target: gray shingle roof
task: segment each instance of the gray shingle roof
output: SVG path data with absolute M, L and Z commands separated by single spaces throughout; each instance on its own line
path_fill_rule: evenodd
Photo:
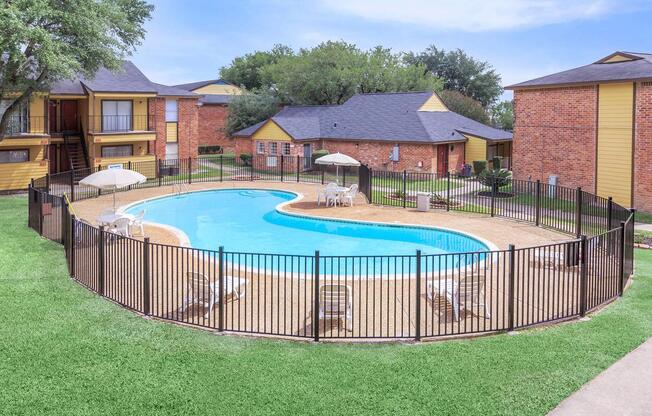
M 168 86 L 156 83 L 152 83 L 158 95 L 166 96 L 189 97 L 202 97 L 197 94 L 187 90 L 173 86 Z
M 417 110 L 434 94 L 431 92 L 357 94 L 341 105 L 329 106 L 294 106 L 286 107 L 270 119 L 276 123 L 296 140 L 320 139 L 349 140 L 366 140 L 400 142 L 414 142 L 441 143 L 466 140 L 465 133 L 492 140 L 510 140 L 512 135 L 508 132 L 490 127 L 449 111 L 423 112 Z M 235 136 L 251 136 L 264 122 L 237 132 Z
M 221 79 L 212 79 L 214 80 L 209 80 L 193 82 L 189 83 L 174 85 L 177 87 L 191 91 L 205 86 L 213 84 L 226 85 L 231 85 L 231 84 Z
M 206 105 L 224 105 L 229 103 L 233 99 L 234 95 L 224 94 L 208 94 L 201 96 L 199 102 Z
M 637 59 L 629 61 L 606 63 L 602 63 L 598 62 L 527 81 L 505 87 L 507 89 L 532 88 L 555 85 L 569 85 L 576 84 L 631 80 L 648 79 L 652 79 L 652 54 L 640 53 L 623 52 L 623 54 L 636 57 Z

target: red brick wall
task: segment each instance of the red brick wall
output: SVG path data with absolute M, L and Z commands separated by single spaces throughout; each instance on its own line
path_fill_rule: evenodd
M 150 146 L 149 151 L 151 154 L 155 154 L 158 159 L 165 159 L 166 130 L 165 119 L 165 99 L 161 97 L 156 97 L 154 98 L 150 98 L 148 102 L 148 107 L 149 114 L 154 121 L 155 125 L 156 137 L 155 141 L 150 142 Z
M 635 135 L 634 162 L 634 204 L 637 209 L 648 212 L 652 212 L 652 83 L 640 83 L 636 84 Z
M 395 144 L 394 142 L 347 141 L 322 140 L 321 148 L 327 150 L 331 153 L 340 152 L 348 155 L 358 160 L 362 163 L 374 169 L 396 171 L 401 171 L 406 170 L 410 171 L 433 172 L 433 167 L 436 167 L 436 146 L 428 144 L 399 144 L 399 162 L 393 162 L 389 160 L 390 154 Z
M 513 170 L 515 178 L 547 181 L 550 175 L 559 175 L 559 185 L 572 187 L 581 186 L 592 193 L 595 189 L 596 118 L 597 112 L 597 88 L 593 86 L 542 89 L 532 90 L 519 90 L 514 92 L 515 119 L 513 149 Z
M 224 131 L 228 116 L 228 107 L 224 105 L 203 105 L 199 107 L 199 146 L 220 146 L 227 151 L 231 152 L 235 150 L 235 145 L 234 140 L 228 137 Z
M 198 99 L 194 98 L 180 98 L 178 101 L 178 132 L 179 158 L 184 159 L 189 157 L 196 158 L 198 154 L 199 124 L 199 114 Z

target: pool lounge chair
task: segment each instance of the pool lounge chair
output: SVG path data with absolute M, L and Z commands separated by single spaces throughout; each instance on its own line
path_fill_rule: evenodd
M 325 284 L 320 286 L 319 295 L 319 309 L 318 313 L 319 320 L 332 320 L 343 321 L 346 330 L 352 333 L 352 292 L 350 287 L 346 285 L 330 284 Z
M 219 281 L 211 282 L 203 273 L 191 272 L 187 272 L 186 276 L 188 280 L 186 297 L 182 307 L 183 311 L 187 310 L 191 305 L 201 305 L 208 309 L 204 316 L 207 318 L 212 311 L 215 304 L 219 302 L 219 298 L 218 291 Z M 247 283 L 247 279 L 236 278 L 229 276 L 225 276 L 224 280 L 225 282 L 224 297 L 225 301 L 229 296 L 234 299 L 238 299 L 245 295 L 244 287 Z
M 484 285 L 485 287 L 485 277 L 477 274 L 469 274 L 458 279 L 454 278 L 449 278 L 429 280 L 427 284 L 427 297 L 435 305 L 440 306 L 448 303 L 452 306 L 453 316 L 455 320 L 460 319 L 460 311 L 464 310 L 473 314 L 482 309 L 486 319 L 491 318 L 490 312 L 485 300 Z M 448 311 L 448 305 L 442 309 Z

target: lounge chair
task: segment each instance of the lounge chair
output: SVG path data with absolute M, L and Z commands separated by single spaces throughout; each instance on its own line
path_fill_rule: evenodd
M 109 225 L 108 231 L 115 234 L 125 237 L 131 237 L 130 228 L 132 221 L 130 218 L 126 218 L 122 217 L 124 218 L 119 218 Z
M 146 211 L 142 209 L 135 217 L 131 224 L 131 227 L 137 229 L 139 232 L 138 236 L 143 236 L 145 235 L 144 230 L 143 221 Z
M 344 194 L 340 196 L 340 203 L 344 204 L 347 200 L 349 204 L 349 206 L 353 206 L 355 198 L 356 198 L 358 191 L 358 186 L 357 184 L 353 184 Z
M 338 186 L 336 183 L 332 182 L 326 185 L 326 187 L 320 189 L 317 196 L 317 201 L 318 207 L 323 199 L 326 203 L 328 206 L 328 195 L 331 194 L 336 191 L 336 190 Z
M 482 307 L 485 318 L 490 318 L 491 316 L 488 306 L 485 302 L 485 296 L 484 291 L 485 277 L 477 274 L 469 274 L 458 279 L 452 278 L 430 280 L 427 284 L 427 296 L 435 305 L 439 306 L 448 302 L 452 307 L 454 319 L 459 319 L 461 310 L 463 309 L 473 314 Z M 448 311 L 448 306 L 443 309 Z
M 533 258 L 530 261 L 532 267 L 539 268 L 544 268 L 556 270 L 563 270 L 576 268 L 579 264 L 579 254 L 574 251 L 576 250 L 566 250 L 567 253 L 551 250 L 539 249 L 535 251 Z
M 187 272 L 186 276 L 188 280 L 187 285 L 187 293 L 182 308 L 185 311 L 189 306 L 197 304 L 201 305 L 209 309 L 203 317 L 208 317 L 212 311 L 215 304 L 219 302 L 219 296 L 217 290 L 217 286 L 219 286 L 219 281 L 211 282 L 204 274 L 195 272 Z M 224 281 L 225 281 L 224 296 L 225 300 L 230 296 L 235 299 L 241 298 L 245 293 L 243 288 L 246 284 L 246 279 L 225 276 Z
M 346 330 L 352 332 L 352 295 L 351 288 L 346 285 L 328 284 L 320 285 L 319 296 L 319 309 L 318 313 L 319 320 L 334 320 L 343 321 Z

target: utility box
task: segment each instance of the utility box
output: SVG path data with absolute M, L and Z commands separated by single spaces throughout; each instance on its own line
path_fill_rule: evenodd
M 430 207 L 430 194 L 425 192 L 418 192 L 417 195 L 417 210 L 422 212 L 426 212 L 429 211 Z
M 553 199 L 556 195 L 556 188 L 558 181 L 558 176 L 556 175 L 550 175 L 548 179 L 548 197 Z

